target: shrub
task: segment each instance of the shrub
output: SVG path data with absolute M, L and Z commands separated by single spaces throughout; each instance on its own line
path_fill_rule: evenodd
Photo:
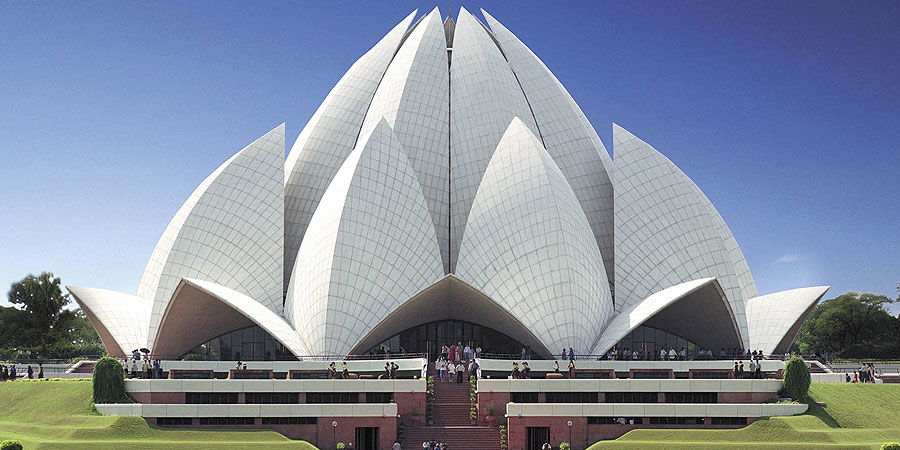
M 4 440 L 0 445 L 0 450 L 23 450 L 23 446 L 20 441 L 16 440 Z
M 501 450 L 507 450 L 507 430 L 505 425 L 500 425 L 499 427 L 500 441 L 500 446 Z
M 783 384 L 784 388 L 792 399 L 800 401 L 806 401 L 811 381 L 810 372 L 803 359 L 797 356 L 792 356 L 785 366 Z
M 93 376 L 93 399 L 94 403 L 114 403 L 122 400 L 125 396 L 124 371 L 121 363 L 117 360 L 110 357 L 103 357 L 94 365 Z
M 900 443 L 894 442 L 886 442 L 888 443 L 884 443 L 881 447 L 881 450 L 900 450 Z
M 419 407 L 414 405 L 412 406 L 411 407 L 411 415 L 414 416 L 419 416 L 421 413 Z
M 571 450 L 571 447 L 569 443 L 567 442 L 562 442 L 560 445 L 560 450 Z
M 336 449 L 339 450 L 345 450 L 346 448 L 346 447 L 345 443 L 341 442 L 339 442 L 338 444 L 337 442 Z

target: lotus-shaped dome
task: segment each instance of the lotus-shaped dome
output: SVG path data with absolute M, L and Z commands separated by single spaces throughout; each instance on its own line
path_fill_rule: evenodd
M 145 345 L 158 355 L 175 357 L 212 338 L 251 325 L 259 326 L 293 355 L 362 353 L 409 328 L 441 320 L 458 320 L 486 327 L 546 355 L 560 348 L 576 347 L 581 352 L 604 352 L 641 325 L 662 330 L 707 348 L 734 347 L 777 351 L 789 345 L 803 319 L 828 287 L 802 289 L 758 297 L 751 273 L 730 230 L 701 190 L 666 157 L 618 125 L 613 128 L 615 163 L 578 105 L 544 64 L 513 34 L 483 10 L 488 27 L 462 8 L 456 21 L 441 18 L 437 8 L 415 21 L 415 10 L 349 68 L 317 109 L 284 159 L 284 125 L 278 126 L 227 160 L 196 189 L 170 222 L 152 255 L 136 296 L 76 286 L 69 288 L 98 330 L 110 354 L 120 355 Z

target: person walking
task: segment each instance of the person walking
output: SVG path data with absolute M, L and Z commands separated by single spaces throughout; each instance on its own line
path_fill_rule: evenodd
M 525 379 L 530 379 L 530 374 L 531 370 L 526 361 L 523 361 L 522 377 Z
M 568 369 L 569 378 L 574 380 L 575 372 L 575 365 L 574 360 L 570 360 L 569 362 Z
M 133 378 L 137 378 L 138 376 L 138 370 L 137 361 L 136 359 L 132 359 L 131 370 L 131 377 Z
M 670 347 L 669 354 L 668 352 L 669 360 L 673 360 L 673 361 L 677 359 L 677 353 L 674 347 Z
M 457 365 L 456 369 L 457 379 L 456 381 L 458 384 L 463 382 L 464 373 L 466 372 L 466 368 L 461 360 Z
M 39 368 L 38 379 L 43 379 L 44 377 L 44 372 L 42 363 L 39 363 Z
M 456 359 L 456 346 L 452 344 L 449 348 L 448 357 L 451 364 L 455 363 Z
M 471 356 L 472 351 L 471 347 L 467 344 L 464 348 L 464 354 L 466 363 L 467 362 L 472 359 Z
M 154 376 L 154 378 L 159 379 L 161 376 L 162 369 L 160 360 L 156 359 L 153 364 Z
M 31 365 L 28 365 L 27 367 L 26 378 L 29 379 L 33 379 L 33 369 Z
M 392 450 L 401 450 L 401 446 L 399 442 L 400 441 L 395 440 L 392 446 Z
M 447 372 L 448 370 L 448 381 L 453 382 L 453 381 L 456 376 L 456 367 L 455 363 L 451 361 L 451 362 L 448 363 Z
M 328 379 L 336 379 L 336 364 L 335 362 L 331 362 L 328 367 Z
M 342 371 L 341 378 L 344 379 L 349 379 L 349 371 L 348 366 L 346 362 L 342 362 Z
M 446 382 L 447 380 L 447 361 L 443 358 L 440 363 L 440 378 L 442 382 Z
M 569 360 L 571 361 L 575 361 L 576 358 L 575 353 L 572 347 L 570 347 L 569 350 Z

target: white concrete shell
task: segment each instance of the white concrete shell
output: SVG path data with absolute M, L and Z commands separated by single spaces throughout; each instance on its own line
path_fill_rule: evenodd
M 104 346 L 112 357 L 122 357 L 131 354 L 133 350 L 142 348 L 146 345 L 151 301 L 141 297 L 110 290 L 84 287 L 66 286 L 68 290 L 85 313 L 98 333 Z
M 670 332 L 708 349 L 715 347 L 727 347 L 732 348 L 740 346 L 738 331 L 727 301 L 715 278 L 705 278 L 682 283 L 662 290 L 652 294 L 642 301 L 628 306 L 616 315 L 603 332 L 592 354 L 603 354 L 631 332 L 643 324 L 661 328 L 661 323 Z
M 234 155 L 207 177 L 182 206 L 169 224 L 153 253 L 141 281 L 138 295 L 153 300 L 147 346 L 151 348 L 162 316 L 172 295 L 183 277 L 196 277 L 215 282 L 236 290 L 255 299 L 276 313 L 282 312 L 283 241 L 284 237 L 283 191 L 284 129 L 283 123 Z
M 550 349 L 574 347 L 585 351 L 593 347 L 600 332 L 612 317 L 613 307 L 602 259 L 588 221 L 568 183 L 538 139 L 520 119 L 514 118 L 500 141 L 486 170 L 471 210 L 460 250 L 456 275 L 506 309 Z
M 426 200 L 421 192 L 419 181 L 396 137 L 383 119 L 349 156 L 324 195 L 298 253 L 287 295 L 286 314 L 314 354 L 344 354 L 383 319 L 415 294 L 443 277 L 440 251 Z
M 830 288 L 830 286 L 817 286 L 788 290 L 760 296 L 749 299 L 746 305 L 746 311 L 749 327 L 750 347 L 754 350 L 762 350 L 765 354 L 780 353 L 787 351 L 800 329 L 805 319 L 812 311 L 818 302 Z
M 224 286 L 203 280 L 186 278 L 182 280 L 166 310 L 153 346 L 150 350 L 152 354 L 162 358 L 175 359 L 211 338 L 251 325 L 258 325 L 296 356 L 310 354 L 294 329 L 280 316 L 264 305 L 242 293 Z
M 465 230 L 469 213 L 484 172 L 496 147 L 513 117 L 519 117 L 532 133 L 539 136 L 531 111 L 514 75 L 499 49 L 483 25 L 465 9 L 461 7 L 454 33 L 450 78 L 451 107 L 450 114 L 450 191 L 451 218 L 450 247 L 450 271 L 455 271 L 460 243 Z
M 657 291 L 688 281 L 708 277 L 715 277 L 723 288 L 739 328 L 744 347 L 749 344 L 742 289 L 735 272 L 734 255 L 728 251 L 723 234 L 729 230 L 720 228 L 715 210 L 700 189 L 671 161 L 648 144 L 618 125 L 614 125 L 615 185 L 615 257 L 616 309 L 621 311 Z
M 439 11 L 436 7 L 411 31 L 388 68 L 373 98 L 362 127 L 362 135 L 370 133 L 384 118 L 392 129 L 416 174 L 429 207 L 429 211 L 439 240 L 445 273 L 449 272 L 449 76 L 445 35 Z
M 365 115 L 381 79 L 416 14 L 414 10 L 382 38 L 377 44 L 354 63 L 333 88 L 301 132 L 284 163 L 285 228 L 284 265 L 285 290 L 299 248 L 311 218 L 325 190 L 346 158 L 355 147 Z
M 519 82 L 532 111 L 545 148 L 567 179 L 586 214 L 599 246 L 610 283 L 614 285 L 614 237 L 613 188 L 610 174 L 614 165 L 596 132 L 580 108 L 562 84 L 537 56 L 508 29 L 482 9 L 483 14 Z

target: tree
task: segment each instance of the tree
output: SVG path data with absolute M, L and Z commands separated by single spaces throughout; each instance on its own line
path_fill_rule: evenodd
M 811 382 L 811 376 L 808 368 L 803 359 L 795 355 L 791 357 L 785 365 L 783 376 L 783 386 L 785 390 L 792 399 L 802 402 L 806 400 Z
M 124 371 L 122 364 L 117 360 L 107 356 L 99 359 L 94 366 L 92 379 L 93 397 L 94 403 L 116 403 L 122 401 L 125 396 Z
M 49 272 L 43 272 L 40 276 L 28 275 L 22 280 L 13 284 L 8 294 L 9 303 L 23 305 L 23 309 L 29 312 L 36 325 L 41 328 L 50 329 L 56 324 L 62 310 L 70 301 L 68 294 L 63 294 L 60 287 L 61 283 L 60 279 Z
M 883 295 L 851 292 L 823 302 L 815 308 L 800 330 L 794 348 L 802 354 L 809 354 L 819 352 L 835 352 L 844 357 L 863 357 L 890 358 L 900 355 L 900 336 L 897 332 L 900 328 L 900 318 L 892 317 L 884 307 L 895 300 Z

